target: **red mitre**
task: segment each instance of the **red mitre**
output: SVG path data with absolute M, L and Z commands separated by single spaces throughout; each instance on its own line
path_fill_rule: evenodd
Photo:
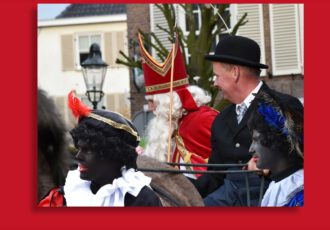
M 172 53 L 175 52 L 174 68 L 173 79 L 173 90 L 177 90 L 185 87 L 189 85 L 188 77 L 186 72 L 185 63 L 179 45 L 179 40 L 177 34 L 174 51 L 173 47 L 169 54 L 164 63 L 158 63 L 148 52 L 145 48 L 142 41 L 141 35 L 139 33 L 138 37 L 138 41 L 140 46 L 140 50 L 142 62 L 142 66 L 144 74 L 145 86 L 147 95 L 150 95 L 162 93 L 166 93 L 170 91 L 170 86 L 172 62 Z

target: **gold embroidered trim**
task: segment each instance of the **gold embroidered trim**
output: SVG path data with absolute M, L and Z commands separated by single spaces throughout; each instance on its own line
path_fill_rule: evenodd
M 126 131 L 127 132 L 131 134 L 137 138 L 137 141 L 140 141 L 140 137 L 137 132 L 132 129 L 131 127 L 124 124 L 121 124 L 114 121 L 108 118 L 105 118 L 96 114 L 92 113 L 91 113 L 87 116 L 103 122 L 108 124 L 113 127 L 117 129 L 121 129 Z
M 170 84 L 169 82 L 167 83 L 159 84 L 150 86 L 146 86 L 146 92 L 148 93 L 156 91 L 170 88 Z M 178 81 L 173 81 L 173 87 L 176 87 L 187 84 L 189 83 L 188 78 L 183 78 L 185 79 L 176 80 Z
M 184 163 L 190 164 L 191 162 L 190 160 L 192 153 L 187 150 L 184 145 L 184 143 L 182 137 L 177 134 L 176 136 L 175 136 L 178 149 L 179 152 L 183 159 Z M 189 170 L 192 170 L 190 165 L 185 167 Z
M 158 74 L 164 77 L 167 73 L 171 67 L 172 60 L 172 56 L 173 48 L 172 48 L 165 61 L 162 63 L 157 62 L 148 52 L 145 48 L 142 41 L 141 35 L 139 34 L 140 43 L 141 51 L 142 49 L 141 56 L 142 63 L 145 63 L 153 70 Z M 176 59 L 176 57 L 179 44 L 178 39 L 176 39 L 175 48 L 174 52 L 176 53 L 174 55 Z
M 200 156 L 199 156 L 194 153 L 188 151 L 185 146 L 183 140 L 181 136 L 177 133 L 175 136 L 176 142 L 178 149 L 179 154 L 182 156 L 184 163 L 191 164 L 191 156 L 194 155 L 199 157 L 200 158 L 202 157 Z M 187 166 L 185 167 L 189 170 L 192 170 L 191 166 Z M 208 158 L 207 158 L 203 160 L 206 162 L 204 163 L 208 163 Z

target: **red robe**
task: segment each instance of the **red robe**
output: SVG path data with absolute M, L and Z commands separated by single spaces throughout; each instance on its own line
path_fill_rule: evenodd
M 214 109 L 207 106 L 201 106 L 195 111 L 189 111 L 188 114 L 183 116 L 179 122 L 179 128 L 177 133 L 175 137 L 176 142 L 176 146 L 172 160 L 175 164 L 180 162 L 180 155 L 184 162 L 185 163 L 200 164 L 204 164 L 208 162 L 208 159 L 211 153 L 211 126 L 215 118 L 218 114 L 218 111 L 214 110 Z M 200 170 L 206 170 L 206 167 L 198 167 L 194 166 L 192 167 L 186 167 L 187 169 Z M 197 174 L 196 177 L 200 177 L 200 174 Z

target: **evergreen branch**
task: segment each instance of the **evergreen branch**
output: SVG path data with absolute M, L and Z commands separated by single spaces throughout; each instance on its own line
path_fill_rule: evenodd
M 115 64 L 120 64 L 128 66 L 134 68 L 138 68 L 142 69 L 141 62 L 140 60 L 137 61 L 132 58 L 128 57 L 124 52 L 120 50 L 119 52 L 121 56 L 122 55 L 126 60 L 126 61 L 119 58 L 117 58 L 115 62 L 117 63 Z
M 167 29 L 163 27 L 158 24 L 156 24 L 156 27 L 168 34 L 170 34 L 170 31 Z

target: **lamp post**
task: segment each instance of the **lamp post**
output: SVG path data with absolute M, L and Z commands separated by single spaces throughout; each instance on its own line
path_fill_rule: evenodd
M 93 43 L 90 47 L 88 58 L 81 64 L 82 68 L 82 72 L 84 77 L 86 88 L 87 88 L 86 95 L 87 96 L 89 101 L 93 104 L 93 109 L 97 109 L 97 105 L 101 100 L 104 94 L 102 90 L 104 81 L 106 74 L 108 64 L 103 61 L 99 45 L 95 43 Z

